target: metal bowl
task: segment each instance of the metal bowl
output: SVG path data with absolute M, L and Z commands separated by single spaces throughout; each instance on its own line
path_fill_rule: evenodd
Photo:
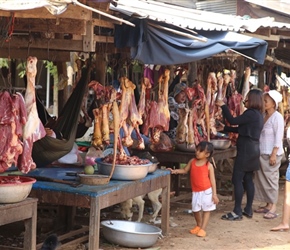
M 14 203 L 19 202 L 26 199 L 31 191 L 33 183 L 35 183 L 36 179 L 28 177 L 16 176 L 0 176 L 0 203 L 5 203 L 3 204 L 10 203 Z M 18 179 L 18 182 L 15 182 L 16 179 Z
M 155 226 L 143 223 L 137 222 L 126 221 L 118 220 L 107 220 L 101 222 L 102 230 L 105 239 L 114 244 L 120 245 L 125 247 L 140 248 L 147 248 L 153 246 L 161 235 L 161 229 Z
M 195 152 L 196 150 L 195 144 L 188 145 L 190 144 L 186 143 L 177 143 L 176 141 L 176 148 L 181 151 L 191 152 Z
M 226 149 L 230 147 L 231 145 L 231 141 L 227 139 L 213 139 L 209 141 L 213 144 L 213 145 L 215 149 Z
M 119 180 L 136 180 L 143 179 L 148 174 L 148 170 L 149 166 L 153 163 L 148 163 L 150 164 L 138 165 L 117 165 L 116 163 L 115 169 L 112 176 L 112 179 Z M 106 175 L 110 175 L 112 168 L 112 164 L 110 163 L 106 163 L 102 162 L 102 158 L 98 158 L 97 157 L 96 162 L 98 166 L 98 172 L 101 174 Z

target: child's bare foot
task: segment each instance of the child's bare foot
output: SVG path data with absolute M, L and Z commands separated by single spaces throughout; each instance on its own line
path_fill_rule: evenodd
M 289 230 L 289 225 L 282 224 L 278 225 L 278 226 L 271 229 L 270 231 L 279 232 L 285 232 Z

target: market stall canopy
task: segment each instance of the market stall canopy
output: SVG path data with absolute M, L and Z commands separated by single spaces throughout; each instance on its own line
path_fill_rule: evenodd
M 228 31 L 206 31 L 200 30 L 196 33 L 196 39 L 184 36 L 185 34 L 192 35 L 192 33 L 186 32 L 183 29 L 183 34 L 177 34 L 162 28 L 156 28 L 156 24 L 149 22 L 146 20 L 135 19 L 136 28 L 134 28 L 123 25 L 115 27 L 115 44 L 117 48 L 127 47 L 131 47 L 131 57 L 141 61 L 146 64 L 170 65 L 191 62 L 207 58 L 219 53 L 231 50 L 234 52 L 239 53 L 255 61 L 260 64 L 263 64 L 267 50 L 267 42 L 263 40 Z

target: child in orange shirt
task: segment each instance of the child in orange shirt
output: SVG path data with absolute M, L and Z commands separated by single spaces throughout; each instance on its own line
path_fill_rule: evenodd
M 206 237 L 206 232 L 205 230 L 209 220 L 210 216 L 210 211 L 216 210 L 216 205 L 219 201 L 216 190 L 216 183 L 213 165 L 209 161 L 213 153 L 213 145 L 207 141 L 203 141 L 198 144 L 196 150 L 196 154 L 195 158 L 191 159 L 183 169 L 169 169 L 172 174 L 187 174 L 190 170 L 190 176 L 192 192 L 192 210 L 197 224 L 189 233 L 194 234 L 200 237 Z

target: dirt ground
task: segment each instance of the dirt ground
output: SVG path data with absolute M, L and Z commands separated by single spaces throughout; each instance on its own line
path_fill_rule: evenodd
M 212 212 L 209 224 L 207 230 L 207 237 L 201 238 L 190 234 L 189 231 L 195 224 L 193 215 L 187 212 L 190 207 L 190 195 L 186 193 L 181 193 L 182 196 L 187 197 L 180 205 L 175 204 L 170 207 L 170 226 L 169 234 L 158 240 L 156 244 L 150 248 L 151 250 L 186 249 L 247 249 L 251 250 L 268 249 L 275 250 L 290 249 L 290 232 L 270 232 L 270 228 L 276 226 L 281 220 L 283 196 L 284 196 L 284 181 L 281 181 L 280 190 L 280 194 L 277 212 L 279 214 L 278 218 L 270 220 L 264 219 L 262 214 L 255 213 L 252 219 L 244 218 L 240 221 L 225 221 L 220 219 L 221 215 L 232 210 L 233 206 L 233 202 L 230 196 L 219 196 L 220 202 L 216 211 Z M 0 227 L 0 245 L 12 246 L 16 247 L 18 241 L 23 241 L 21 230 L 17 232 L 15 225 L 11 227 Z M 49 232 L 50 228 L 54 224 L 53 219 L 54 215 L 50 215 L 45 218 L 39 210 L 38 221 L 38 233 L 42 232 L 45 236 L 45 232 Z M 117 206 L 113 208 L 102 211 L 102 219 L 118 219 L 119 215 Z M 110 244 L 101 235 L 100 240 L 100 249 L 106 250 L 121 249 L 129 249 L 123 247 Z M 78 211 L 77 216 L 77 222 L 87 226 L 88 222 L 88 211 L 83 209 Z M 78 244 L 69 247 L 61 248 L 67 250 L 85 250 L 88 244 Z M 150 215 L 145 212 L 144 217 L 144 222 L 148 221 Z M 254 202 L 254 208 L 264 204 Z M 133 216 L 137 218 L 137 212 Z M 42 239 L 38 236 L 38 242 Z M 12 240 L 13 244 L 10 243 Z
M 193 215 L 186 212 L 187 209 L 191 207 L 189 202 L 188 205 L 182 204 L 182 206 L 171 206 L 170 212 L 171 214 L 171 223 L 176 224 L 174 227 L 170 227 L 169 234 L 162 239 L 159 239 L 155 245 L 150 248 L 155 250 L 160 249 L 164 250 L 173 249 L 227 249 L 250 249 L 248 250 L 268 249 L 275 250 L 290 249 L 290 232 L 271 232 L 270 229 L 278 224 L 281 220 L 283 196 L 284 196 L 284 184 L 280 184 L 280 193 L 277 211 L 279 215 L 277 219 L 264 219 L 262 214 L 255 213 L 252 219 L 249 219 L 245 217 L 240 221 L 226 221 L 219 219 L 224 213 L 232 211 L 233 203 L 230 196 L 219 196 L 220 202 L 216 211 L 212 212 L 209 224 L 207 230 L 207 236 L 203 239 L 189 233 L 189 230 L 195 226 L 195 221 Z M 114 249 L 128 249 L 126 248 L 109 245 L 105 242 L 99 247 L 105 250 Z M 265 205 L 258 202 L 254 202 L 254 209 L 261 205 Z

